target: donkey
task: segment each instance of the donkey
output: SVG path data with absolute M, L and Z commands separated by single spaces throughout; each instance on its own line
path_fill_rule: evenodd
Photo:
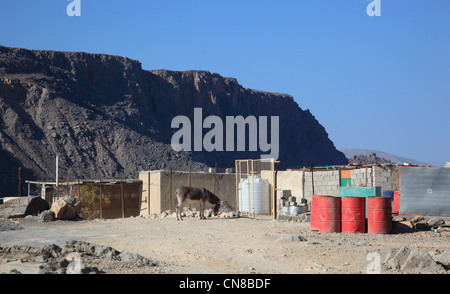
M 183 202 L 196 203 L 200 203 L 201 208 L 200 209 L 200 218 L 205 220 L 204 212 L 205 202 L 209 201 L 208 202 L 214 205 L 213 211 L 215 216 L 217 216 L 219 211 L 221 202 L 219 198 L 211 192 L 205 188 L 201 188 L 187 187 L 183 186 L 176 189 L 176 195 L 178 203 L 176 209 L 177 220 L 182 220 L 181 213 L 181 207 Z

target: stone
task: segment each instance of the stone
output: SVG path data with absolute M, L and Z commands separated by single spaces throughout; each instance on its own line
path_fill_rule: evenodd
M 405 261 L 408 257 L 411 251 L 409 247 L 408 246 L 404 246 L 397 250 L 396 252 L 392 251 L 388 255 L 388 257 L 385 263 L 388 268 L 395 269 L 400 269 L 403 265 Z
M 275 241 L 280 242 L 293 242 L 300 241 L 302 242 L 307 241 L 304 237 L 297 235 L 285 235 L 280 237 Z
M 447 247 L 443 253 L 439 254 L 434 256 L 434 260 L 439 263 L 447 267 L 450 267 L 450 247 Z
M 42 211 L 49 210 L 50 208 L 49 203 L 45 200 L 40 197 L 33 197 L 35 198 L 31 199 L 26 208 L 24 214 L 24 216 L 32 215 L 36 215 L 42 212 Z
M 67 220 L 73 219 L 74 218 L 78 215 L 77 210 L 76 208 L 67 202 L 63 199 L 59 200 L 53 204 L 50 210 L 54 213 L 56 219 Z
M 433 274 L 437 273 L 441 273 L 445 270 L 441 265 L 437 264 L 433 259 L 426 251 L 418 249 L 412 249 L 407 259 L 401 268 L 404 273 L 428 273 Z
M 440 226 L 438 225 L 443 225 L 445 224 L 445 220 L 444 220 L 440 218 L 433 218 L 429 220 L 428 219 L 427 223 L 429 227 Z
M 416 216 L 411 219 L 412 224 L 413 223 L 416 223 L 425 219 L 421 216 L 419 215 Z
M 228 218 L 232 218 L 235 217 L 235 212 L 233 211 L 229 212 L 228 211 L 227 216 Z
M 416 229 L 421 230 L 425 230 L 429 229 L 428 224 L 428 222 L 426 220 L 422 219 L 423 220 L 419 220 L 419 221 L 414 223 L 415 230 Z
M 75 208 L 76 212 L 76 214 L 80 214 L 81 212 L 81 203 L 77 198 L 72 195 L 66 195 L 63 199 Z
M 46 222 L 52 221 L 55 220 L 55 216 L 53 212 L 50 210 L 45 210 L 39 214 L 39 221 Z
M 392 219 L 393 222 L 402 222 L 406 220 L 406 218 L 402 216 L 394 216 Z

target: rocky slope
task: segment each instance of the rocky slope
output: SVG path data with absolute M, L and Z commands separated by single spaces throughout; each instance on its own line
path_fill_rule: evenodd
M 0 46 L 0 190 L 0 196 L 7 194 L 17 194 L 17 167 L 23 166 L 23 179 L 50 180 L 55 179 L 55 155 L 59 156 L 60 176 L 65 179 L 70 170 L 70 178 L 93 179 L 117 177 L 122 174 L 126 177 L 135 178 L 140 170 L 170 168 L 185 170 L 191 165 L 194 170 L 204 169 L 217 163 L 220 168 L 234 167 L 234 159 L 260 158 L 260 152 L 183 152 L 175 152 L 170 146 L 172 135 L 177 129 L 171 129 L 171 120 L 178 115 L 185 115 L 193 121 L 194 106 L 202 108 L 204 118 L 210 115 L 217 115 L 225 121 L 225 116 L 280 116 L 280 144 L 279 159 L 283 168 L 314 164 L 338 164 L 347 163 L 346 156 L 336 149 L 325 130 L 308 110 L 302 110 L 290 95 L 264 92 L 243 88 L 236 80 L 205 71 L 194 71 L 178 72 L 164 70 L 144 71 L 139 62 L 123 57 L 100 54 L 30 50 Z

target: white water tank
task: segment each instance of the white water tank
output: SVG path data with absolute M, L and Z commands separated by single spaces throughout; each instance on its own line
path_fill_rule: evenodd
M 261 214 L 270 214 L 270 192 L 269 183 L 267 179 L 262 179 L 258 176 L 255 176 L 248 179 L 241 179 L 239 186 L 240 192 L 239 197 L 240 205 L 240 210 L 243 212 Z

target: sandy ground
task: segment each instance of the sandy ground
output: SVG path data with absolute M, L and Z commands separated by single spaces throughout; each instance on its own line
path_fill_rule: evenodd
M 335 233 L 331 234 L 310 231 L 308 222 L 276 221 L 266 218 L 210 218 L 203 220 L 196 218 L 185 218 L 181 222 L 172 217 L 162 218 L 132 218 L 108 220 L 55 221 L 44 223 L 37 221 L 36 217 L 22 219 L 3 220 L 3 222 L 13 222 L 17 229 L 0 231 L 0 244 L 9 246 L 16 245 L 24 245 L 40 247 L 49 244 L 63 245 L 67 240 L 78 240 L 112 247 L 121 251 L 134 252 L 161 263 L 158 267 L 150 269 L 127 270 L 131 273 L 194 274 L 247 274 L 251 273 L 264 274 L 327 273 L 367 273 L 368 267 L 378 258 L 382 262 L 390 249 L 406 245 L 427 250 L 432 256 L 450 245 L 450 236 L 429 231 L 408 232 L 385 235 Z M 300 236 L 306 240 L 280 241 L 279 237 Z M 382 273 L 396 273 L 392 269 Z M 118 273 L 126 273 L 122 268 Z

